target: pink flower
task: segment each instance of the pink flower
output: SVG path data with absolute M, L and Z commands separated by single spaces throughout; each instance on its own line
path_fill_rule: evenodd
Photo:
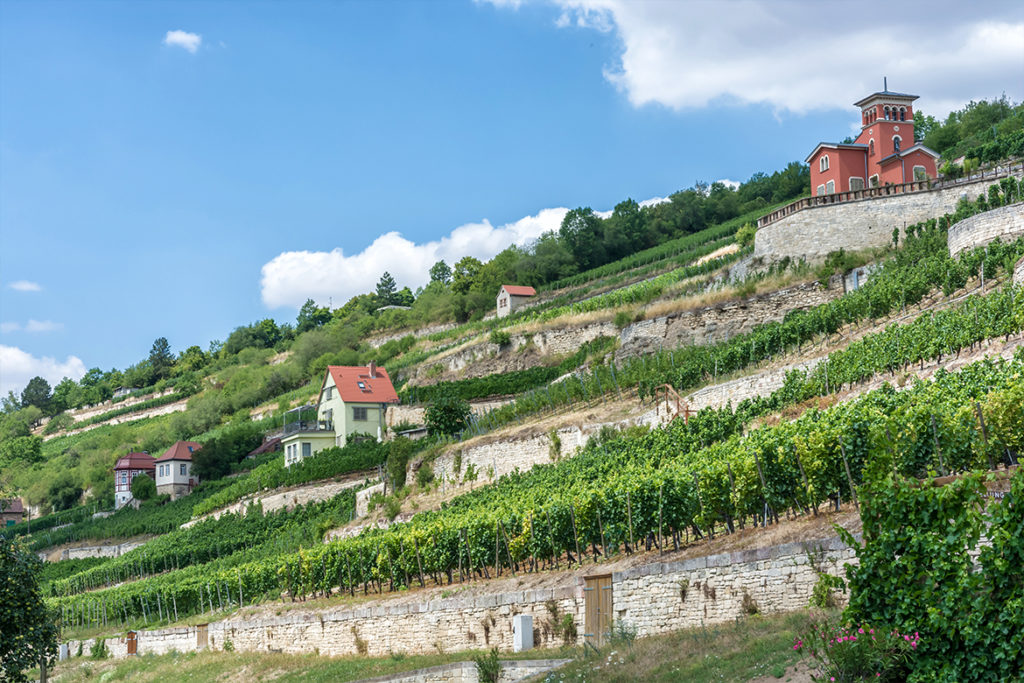
M 917 642 L 915 641 L 911 643 L 912 648 L 916 649 Z
M 873 635 L 875 631 L 874 631 L 873 627 L 869 632 Z
M 858 628 L 858 633 L 860 634 L 864 634 L 865 632 L 863 628 L 861 627 L 862 628 Z

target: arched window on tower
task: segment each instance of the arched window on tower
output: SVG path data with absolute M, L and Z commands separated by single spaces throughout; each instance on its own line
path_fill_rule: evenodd
M 869 139 L 869 156 L 873 156 L 875 152 L 875 148 L 874 141 L 872 138 L 870 141 Z
M 901 121 L 905 121 L 906 119 L 906 110 L 905 106 L 900 108 L 899 119 Z
M 885 120 L 890 120 L 890 109 L 887 105 L 884 109 L 884 116 Z
M 894 153 L 898 153 L 900 150 L 901 137 L 897 136 L 893 136 L 893 141 Z
M 819 172 L 826 172 L 829 168 L 829 155 L 823 155 L 819 161 Z

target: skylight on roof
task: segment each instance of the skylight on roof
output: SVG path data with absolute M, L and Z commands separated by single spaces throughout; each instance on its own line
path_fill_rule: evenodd
M 364 382 L 360 381 L 359 380 L 358 385 L 360 389 L 365 389 L 366 387 Z

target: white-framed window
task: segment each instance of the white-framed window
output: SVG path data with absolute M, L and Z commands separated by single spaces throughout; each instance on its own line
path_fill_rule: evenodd
M 928 179 L 927 169 L 922 165 L 915 165 L 913 168 L 913 177 L 916 182 L 920 182 L 924 181 Z
M 885 120 L 889 120 L 890 118 L 890 109 L 887 105 L 885 108 L 884 106 L 884 116 Z
M 835 183 L 833 180 L 829 180 L 826 184 L 826 194 L 835 194 Z
M 853 191 L 864 190 L 864 179 L 860 177 L 851 177 L 849 180 L 849 190 Z
M 180 464 L 180 475 L 185 476 L 187 473 L 187 468 L 186 464 Z
M 127 473 L 125 472 L 121 472 L 120 475 L 120 482 L 123 486 L 127 484 Z
M 353 407 L 353 421 L 367 421 L 367 407 Z
M 333 386 L 329 386 L 325 388 L 324 395 L 324 401 L 328 401 L 332 399 L 332 392 Z
M 311 453 L 311 442 L 301 442 L 301 452 L 302 458 L 310 457 Z
M 878 187 L 879 185 L 879 175 L 877 174 L 873 174 L 875 175 L 870 176 L 869 180 L 871 188 L 872 187 Z
M 819 196 L 823 196 L 825 193 L 825 186 L 823 183 L 822 185 L 818 185 L 816 189 L 816 195 Z
M 829 155 L 823 155 L 819 161 L 819 168 L 820 172 L 826 172 L 829 168 Z
M 901 121 L 905 121 L 906 119 L 906 114 L 907 110 L 906 107 L 900 107 L 899 114 L 899 120 Z

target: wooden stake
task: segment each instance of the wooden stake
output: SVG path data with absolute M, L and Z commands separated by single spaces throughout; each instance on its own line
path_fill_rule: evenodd
M 986 454 L 988 458 L 991 471 L 998 468 L 989 451 L 987 429 L 983 416 L 980 404 L 981 403 L 976 401 L 975 404 L 977 414 L 981 428 L 983 439 L 986 449 Z
M 939 459 L 940 471 L 944 476 L 950 474 L 945 465 L 938 437 L 936 421 L 934 415 L 931 415 L 931 423 L 935 447 L 938 459 Z
M 840 439 L 840 448 L 845 470 L 850 488 L 853 501 L 856 509 L 859 513 L 859 505 L 853 480 L 851 474 L 845 450 L 845 447 L 842 439 Z
M 570 506 L 570 516 L 573 529 L 577 562 L 582 566 L 582 559 L 579 548 L 579 543 L 574 513 L 574 506 L 572 503 Z
M 630 551 L 631 553 L 635 551 L 633 528 L 630 497 L 628 489 L 626 492 L 627 505 L 628 523 L 629 531 Z

